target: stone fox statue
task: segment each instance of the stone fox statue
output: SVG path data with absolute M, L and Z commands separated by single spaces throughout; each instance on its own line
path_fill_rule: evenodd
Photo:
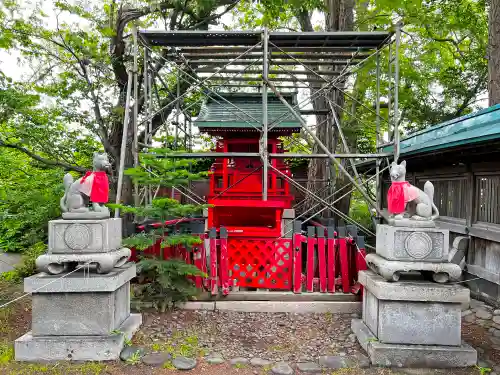
M 63 181 L 65 189 L 65 193 L 60 201 L 60 205 L 63 212 L 85 213 L 89 211 L 88 205 L 90 200 L 94 212 L 100 212 L 104 213 L 110 211 L 107 207 L 100 205 L 107 203 L 109 188 L 106 172 L 111 165 L 106 154 L 94 153 L 93 162 L 93 172 L 88 171 L 81 179 L 74 181 L 72 175 L 68 173 L 64 176 Z
M 388 192 L 387 201 L 388 199 L 388 209 L 395 219 L 401 219 L 405 213 L 412 219 L 417 220 L 433 220 L 439 217 L 439 211 L 433 202 L 434 188 L 433 184 L 429 181 L 425 182 L 423 191 L 416 187 L 405 181 L 406 173 L 406 162 L 402 161 L 399 165 L 395 162 L 392 163 L 390 168 L 391 186 Z

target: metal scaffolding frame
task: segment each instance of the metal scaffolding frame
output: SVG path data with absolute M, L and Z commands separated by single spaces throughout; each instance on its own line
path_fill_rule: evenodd
M 376 178 L 376 201 L 374 202 L 364 188 L 353 159 L 376 159 L 376 176 L 380 175 L 382 158 L 392 158 L 397 161 L 399 154 L 399 121 L 398 92 L 401 25 L 396 25 L 396 32 L 272 32 L 267 29 L 260 31 L 179 31 L 133 30 L 134 67 L 129 71 L 129 83 L 127 98 L 127 107 L 124 123 L 125 134 L 130 122 L 134 133 L 133 153 L 135 166 L 139 163 L 138 153 L 151 147 L 154 133 L 159 127 L 153 128 L 153 119 L 160 115 L 166 134 L 170 126 L 174 126 L 174 149 L 178 151 L 179 133 L 184 135 L 184 152 L 178 152 L 166 157 L 185 158 L 220 158 L 253 157 L 262 159 L 263 177 L 267 176 L 269 168 L 280 174 L 271 161 L 277 158 L 325 158 L 334 163 L 337 168 L 363 196 L 368 204 L 381 217 L 386 216 L 381 207 L 380 178 Z M 339 111 L 350 112 L 345 108 L 337 108 L 327 95 L 336 89 L 352 100 L 357 101 L 345 90 L 345 83 L 350 76 L 362 68 L 367 61 L 376 58 L 376 87 L 375 110 L 357 102 L 376 116 L 376 154 L 350 153 L 339 120 Z M 208 97 L 260 132 L 259 153 L 207 153 L 193 152 L 192 116 L 189 111 L 202 102 Z M 267 142 L 268 134 L 290 115 L 300 122 L 301 129 L 314 140 L 323 153 L 313 154 L 286 153 L 282 154 L 268 153 Z M 338 131 L 345 153 L 332 153 L 320 140 L 302 115 L 322 115 Z M 254 89 L 262 94 L 262 118 L 258 119 L 237 107 L 220 94 L 221 89 L 233 91 L 239 89 L 245 92 Z M 385 94 L 389 114 L 387 118 L 381 117 L 381 91 L 380 87 L 381 53 L 389 47 L 388 70 L 389 89 Z M 290 111 L 269 123 L 267 106 L 269 89 Z M 306 100 L 292 106 L 281 95 L 289 90 L 309 89 L 310 94 Z M 395 153 L 380 153 L 382 140 L 380 133 L 382 121 L 387 123 Z M 335 210 L 332 203 L 319 197 L 313 192 L 302 186 L 305 192 L 316 200 L 327 209 Z M 329 108 L 319 110 L 305 109 L 318 98 L 325 98 Z M 175 93 L 163 79 L 163 73 L 173 73 L 175 77 Z M 139 52 L 141 48 L 143 57 L 142 95 L 139 89 Z M 136 186 L 136 203 L 142 201 L 150 202 L 153 198 L 152 190 L 145 189 L 146 196 L 141 199 Z M 123 175 L 123 163 L 120 163 L 117 203 L 119 200 Z M 262 199 L 267 201 L 268 179 L 264 177 Z M 200 98 L 188 101 L 183 100 L 191 93 L 202 94 Z M 139 118 L 138 111 L 141 100 L 146 114 Z M 338 159 L 352 159 L 347 169 Z M 164 109 L 170 109 L 170 119 L 164 117 Z M 160 90 L 168 95 L 162 101 L 159 94 Z M 145 135 L 143 139 L 138 138 L 139 130 Z M 182 194 L 193 193 L 188 188 Z M 127 146 L 124 140 L 121 152 Z M 129 89 L 133 81 L 133 90 Z

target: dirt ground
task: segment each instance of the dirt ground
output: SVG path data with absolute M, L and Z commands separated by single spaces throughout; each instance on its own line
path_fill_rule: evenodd
M 363 352 L 350 332 L 348 326 L 350 316 L 336 316 L 332 314 L 317 314 L 313 316 L 290 314 L 254 314 L 174 311 L 165 314 L 145 313 L 143 326 L 134 339 L 132 344 L 151 350 L 170 348 L 171 351 L 198 358 L 198 366 L 187 373 L 194 375 L 243 375 L 270 374 L 270 368 L 254 368 L 249 365 L 232 366 L 227 362 L 220 365 L 210 365 L 202 358 L 208 354 L 216 352 L 228 360 L 238 356 L 253 357 L 257 356 L 275 361 L 285 360 L 291 363 L 299 361 L 312 360 L 319 355 L 352 355 Z M 144 365 L 118 361 L 105 363 L 73 363 L 21 364 L 13 361 L 13 340 L 30 330 L 30 301 L 28 297 L 5 308 L 0 310 L 0 375 L 33 375 L 37 374 L 56 375 L 155 375 L 180 373 L 170 368 L 155 368 Z M 487 367 L 458 370 L 387 369 L 370 367 L 372 368 L 349 368 L 325 371 L 324 374 L 360 375 L 417 375 L 430 374 L 479 375 L 488 374 Z M 464 324 L 463 329 L 464 340 L 479 350 L 481 357 L 489 359 L 491 363 L 500 364 L 500 352 L 490 338 L 488 329 L 472 322 Z M 0 282 L 0 305 L 5 302 L 22 294 L 22 287 Z

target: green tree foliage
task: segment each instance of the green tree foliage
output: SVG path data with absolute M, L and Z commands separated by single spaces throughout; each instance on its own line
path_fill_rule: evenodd
M 14 49 L 21 53 L 21 61 L 34 72 L 25 82 L 27 89 L 40 94 L 58 110 L 49 117 L 56 123 L 74 124 L 76 131 L 89 133 L 99 141 L 116 167 L 119 161 L 128 81 L 128 70 L 132 69 L 134 51 L 132 47 L 132 27 L 144 28 L 189 29 L 204 29 L 236 5 L 237 0 L 189 0 L 182 2 L 175 0 L 143 0 L 118 3 L 114 0 L 94 1 L 83 1 L 51 0 L 53 7 L 49 15 L 44 12 L 46 1 L 35 1 L 29 5 L 19 0 L 9 0 L 1 6 L 3 22 L 0 26 L 1 43 L 4 48 Z M 152 63 L 155 74 L 168 84 L 166 88 L 155 88 L 155 99 L 158 103 L 156 109 L 164 107 L 152 119 L 153 134 L 157 133 L 176 106 L 171 104 L 175 82 L 171 79 L 173 67 L 166 69 L 165 50 L 156 49 Z M 144 143 L 146 125 L 142 123 L 146 112 L 145 98 L 142 87 L 144 63 L 140 57 L 138 117 L 141 122 L 139 140 Z M 133 160 L 129 146 L 124 161 L 127 167 L 132 166 Z M 41 149 L 34 150 L 31 155 L 37 156 L 39 152 L 49 153 L 51 144 Z M 132 188 L 125 189 L 124 201 L 130 204 Z M 191 86 L 191 81 L 182 81 L 181 86 L 182 93 Z M 127 138 L 130 144 L 133 135 L 130 130 Z M 129 185 L 130 181 L 126 179 L 125 183 Z
M 484 0 L 441 0 L 437 1 L 411 0 L 368 0 L 355 2 L 355 29 L 362 31 L 393 30 L 399 21 L 403 24 L 402 42 L 400 52 L 400 122 L 407 132 L 419 129 L 469 113 L 482 105 L 477 101 L 486 90 L 487 76 L 486 50 L 488 33 L 487 26 L 487 10 Z M 364 68 L 358 70 L 356 84 L 349 87 L 350 96 L 345 98 L 345 107 L 340 112 L 343 122 L 344 131 L 353 148 L 373 152 L 375 145 L 375 117 L 374 113 L 376 64 L 373 58 L 366 62 Z M 324 22 L 320 17 L 329 11 L 321 1 L 242 0 L 235 11 L 236 25 L 240 27 L 254 29 L 266 24 L 272 29 L 281 30 L 298 29 L 298 19 L 304 11 L 310 15 L 314 11 L 319 12 L 319 22 L 313 25 L 316 30 L 324 29 Z M 381 80 L 381 94 L 386 97 L 388 90 L 388 54 L 386 49 L 381 58 L 382 75 Z M 388 131 L 387 121 L 381 120 L 382 131 Z M 387 120 L 387 111 L 383 108 L 382 114 Z
M 193 246 L 201 244 L 201 239 L 197 236 L 186 233 L 176 233 L 163 225 L 158 228 L 130 236 L 124 240 L 124 244 L 139 250 L 143 250 L 159 242 L 162 250 L 159 256 L 143 256 L 138 264 L 141 284 L 135 293 L 144 300 L 153 302 L 159 309 L 164 310 L 173 303 L 183 301 L 197 294 L 196 286 L 186 277 L 191 276 L 203 276 L 202 272 L 194 266 L 185 263 L 183 259 L 172 259 L 164 260 L 163 249 L 167 247 L 181 246 L 191 251 Z M 209 172 L 190 173 L 189 168 L 194 160 L 180 160 L 165 156 L 174 153 L 168 148 L 150 149 L 149 153 L 141 155 L 141 166 L 137 168 L 130 168 L 125 173 L 142 187 L 154 189 L 158 188 L 185 185 L 190 181 L 205 178 Z M 174 199 L 162 197 L 153 198 L 151 205 L 136 207 L 124 205 L 110 205 L 110 207 L 119 209 L 127 213 L 131 213 L 145 220 L 164 224 L 168 219 L 193 217 L 200 213 L 208 205 L 184 205 Z
M 63 169 L 55 169 L 41 168 L 34 165 L 30 158 L 14 150 L 0 149 L 0 251 L 19 252 L 23 251 L 33 244 L 46 241 L 48 221 L 60 215 L 59 208 L 59 200 L 63 193 L 61 181 L 64 174 Z
M 24 251 L 34 244 L 46 242 L 47 222 L 59 216 L 59 200 L 62 195 L 62 178 L 64 174 L 63 166 L 73 170 L 85 171 L 85 166 L 91 166 L 91 152 L 97 143 L 90 138 L 83 136 L 79 132 L 68 130 L 57 116 L 59 110 L 52 108 L 39 108 L 40 100 L 38 95 L 24 93 L 23 86 L 14 83 L 7 77 L 0 74 L 0 251 L 19 252 Z

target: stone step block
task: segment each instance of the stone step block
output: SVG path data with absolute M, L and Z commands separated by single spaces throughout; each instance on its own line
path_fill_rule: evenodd
M 32 336 L 84 336 L 97 335 L 104 336 L 119 328 L 130 315 L 130 280 L 136 276 L 136 264 L 128 264 L 122 269 L 115 269 L 111 274 L 105 275 L 90 274 L 82 272 L 76 272 L 61 279 L 55 276 L 45 275 L 36 275 L 25 279 L 25 291 L 32 292 Z M 48 285 L 42 289 L 37 285 Z
M 103 335 L 79 336 L 33 336 L 31 331 L 16 340 L 14 344 L 16 361 L 36 362 L 67 361 L 108 361 L 117 360 L 124 345 L 125 339 L 130 340 L 137 331 L 142 323 L 142 318 L 141 314 L 131 314 L 122 324 L 116 332 Z

